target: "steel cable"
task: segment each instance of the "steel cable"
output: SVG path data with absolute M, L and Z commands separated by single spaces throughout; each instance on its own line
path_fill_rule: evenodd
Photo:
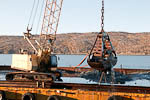
M 37 11 L 39 4 L 39 0 L 37 2 L 37 4 L 35 10 L 35 11 L 32 24 L 31 29 L 33 26 L 36 18 L 37 12 Z
M 28 22 L 28 26 L 27 26 L 28 28 L 32 17 L 34 8 L 35 6 L 35 1 L 37 0 L 34 0 L 32 7 L 32 9 L 30 13 L 29 21 Z
M 101 11 L 102 15 L 101 18 L 101 32 L 104 32 L 104 0 L 102 0 L 102 7 Z
M 44 1 L 46 0 L 43 0 L 41 8 L 40 14 L 37 25 L 36 30 L 35 34 L 36 33 L 37 33 L 39 28 L 40 20 L 42 16 L 43 9 L 44 5 Z

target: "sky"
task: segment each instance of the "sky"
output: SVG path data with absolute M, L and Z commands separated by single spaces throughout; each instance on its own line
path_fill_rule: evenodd
M 135 32 L 150 32 L 150 0 L 104 0 L 105 2 L 104 24 L 104 27 L 105 31 L 114 31 Z M 61 33 L 82 32 L 82 33 L 87 32 L 99 32 L 101 29 L 101 0 L 64 0 L 58 29 L 58 34 Z M 34 0 L 0 0 L 0 35 L 23 35 L 23 32 L 25 32 L 27 27 L 32 7 L 33 3 Z M 39 33 L 41 28 L 41 24 L 37 30 L 37 24 L 38 20 L 36 20 L 34 25 L 33 28 L 33 33 Z M 43 0 L 40 0 L 41 5 Z

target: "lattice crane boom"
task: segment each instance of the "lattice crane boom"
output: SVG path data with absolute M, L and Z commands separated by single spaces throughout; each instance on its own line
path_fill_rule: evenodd
M 44 47 L 43 48 L 47 47 L 45 45 L 45 43 L 48 39 L 49 43 L 48 41 L 49 45 L 49 48 L 52 48 L 54 42 L 56 38 L 56 34 L 58 26 L 60 16 L 62 5 L 63 0 L 47 0 L 46 3 L 44 15 L 42 27 L 40 37 L 42 41 L 44 38 L 45 42 L 44 41 L 42 45 L 42 43 L 40 44 Z M 42 42 L 41 40 L 40 42 Z
M 7 74 L 6 76 L 6 80 L 25 80 L 25 79 L 29 80 L 50 81 L 62 81 L 61 77 L 61 73 L 58 71 L 57 70 L 57 57 L 54 53 L 53 55 L 52 52 L 53 44 L 56 38 L 56 34 L 59 21 L 60 14 L 63 0 L 46 0 L 46 4 L 45 9 L 41 33 L 40 35 L 33 35 L 29 32 L 32 30 L 32 25 L 30 29 L 27 26 L 27 31 L 28 32 L 24 33 L 24 37 L 28 42 L 34 50 L 34 52 L 33 53 L 23 52 L 19 52 L 22 54 L 14 55 L 13 58 L 14 60 L 12 61 L 13 63 L 11 67 L 13 69 L 17 69 L 22 71 L 20 72 L 12 72 Z M 37 0 L 34 0 L 34 5 L 36 4 L 35 1 Z M 36 2 L 38 2 L 37 5 L 39 2 L 39 0 Z M 38 8 L 38 4 L 37 7 L 35 8 Z M 35 19 L 35 15 L 34 18 L 32 19 Z M 25 50 L 20 50 L 23 51 Z M 34 6 L 33 7 L 34 9 Z M 37 9 L 36 10 L 37 12 Z

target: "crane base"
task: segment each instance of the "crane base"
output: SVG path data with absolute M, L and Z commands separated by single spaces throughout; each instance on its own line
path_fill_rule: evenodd
M 7 81 L 18 80 L 18 81 L 21 80 L 25 80 L 28 81 L 26 80 L 39 81 L 55 81 L 56 79 L 55 75 L 51 73 L 45 73 L 31 72 L 11 72 L 5 75 L 7 76 L 5 77 Z

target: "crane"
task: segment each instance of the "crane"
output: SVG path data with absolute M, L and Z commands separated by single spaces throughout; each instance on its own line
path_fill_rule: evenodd
M 111 68 L 116 65 L 117 61 L 117 57 L 113 46 L 110 40 L 110 38 L 108 34 L 104 31 L 104 0 L 102 0 L 102 6 L 101 13 L 102 11 L 101 22 L 102 20 L 101 25 L 101 30 L 97 35 L 95 42 L 89 54 L 89 56 L 87 60 L 88 65 L 95 69 L 96 69 L 102 72 L 102 74 L 100 78 L 100 83 L 103 77 L 103 73 L 105 76 L 106 72 L 111 71 Z
M 60 72 L 56 71 L 57 65 L 57 58 L 55 54 L 53 54 L 53 52 L 54 46 L 53 46 L 56 39 L 56 35 L 59 21 L 60 16 L 63 2 L 63 0 L 46 0 L 44 16 L 42 26 L 40 35 L 33 35 L 30 33 L 32 29 L 32 26 L 31 28 L 27 27 L 27 32 L 24 33 L 24 39 L 26 39 L 33 49 L 34 52 L 30 54 L 29 55 L 26 51 L 25 53 L 24 50 L 20 52 L 22 54 L 14 54 L 12 58 L 12 63 L 11 68 L 14 69 L 21 70 L 21 72 L 12 72 L 7 74 L 6 76 L 6 80 L 22 80 L 26 79 L 39 80 L 51 80 L 49 81 L 56 80 L 60 80 L 61 74 Z

